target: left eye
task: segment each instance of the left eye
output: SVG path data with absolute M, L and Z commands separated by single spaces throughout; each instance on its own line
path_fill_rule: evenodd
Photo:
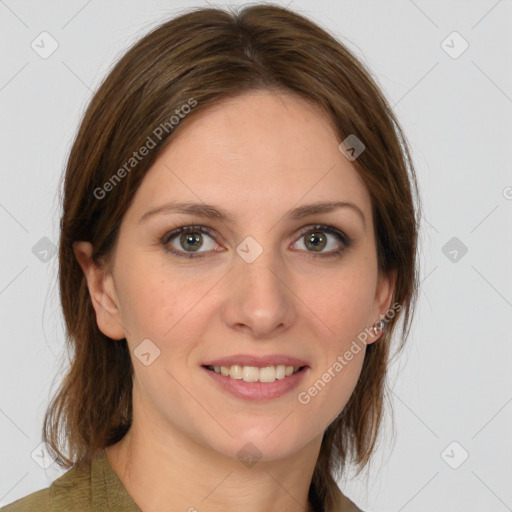
M 307 231 L 303 231 L 300 237 L 293 245 L 297 245 L 299 249 L 312 253 L 321 253 L 321 255 L 337 254 L 350 245 L 350 240 L 345 234 L 332 227 L 321 225 L 316 225 L 307 229 Z M 316 256 L 318 254 L 312 254 L 312 256 Z

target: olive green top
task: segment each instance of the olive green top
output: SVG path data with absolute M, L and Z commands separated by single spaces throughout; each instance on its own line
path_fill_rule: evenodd
M 49 488 L 39 490 L 0 509 L 1 512 L 119 512 L 142 512 L 130 496 L 108 461 L 105 449 L 93 459 L 92 464 L 72 468 L 55 480 Z
M 136 512 L 142 512 L 129 494 L 110 464 L 105 451 L 103 449 L 93 460 L 91 465 L 85 465 L 73 467 L 54 481 L 48 488 L 37 491 L 22 498 L 0 509 L 0 512 Z M 343 504 L 338 512 L 362 512 L 358 507 L 340 492 L 340 498 Z

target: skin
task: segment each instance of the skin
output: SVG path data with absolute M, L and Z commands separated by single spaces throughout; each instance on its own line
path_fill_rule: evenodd
M 168 510 L 228 511 L 308 510 L 307 494 L 324 431 L 347 403 L 361 372 L 365 347 L 306 406 L 298 402 L 297 393 L 308 389 L 347 350 L 356 336 L 382 318 L 389 309 L 396 275 L 379 276 L 370 195 L 351 162 L 338 150 L 339 140 L 323 112 L 292 93 L 255 91 L 230 99 L 186 122 L 147 173 L 122 221 L 116 246 L 107 263 L 97 267 L 91 261 L 91 243 L 76 242 L 73 249 L 86 277 L 100 330 L 112 339 L 126 338 L 134 366 L 133 401 L 133 426 L 118 444 L 106 448 L 109 461 L 133 499 L 144 512 L 162 512 L 162 503 L 170 503 Z M 310 368 L 299 388 L 279 398 L 264 402 L 249 402 L 222 392 L 200 366 L 207 360 L 235 354 L 287 354 L 307 360 Z M 169 254 L 159 239 L 174 228 L 190 225 L 209 226 L 215 235 L 202 235 L 204 258 L 190 259 Z M 315 253 L 305 242 L 308 227 L 319 223 L 335 227 L 354 240 L 339 256 L 312 258 Z M 169 201 L 205 202 L 229 211 L 234 219 L 230 222 L 187 214 L 161 212 L 139 223 L 142 214 Z M 351 201 L 363 211 L 364 222 L 354 208 L 346 207 L 296 220 L 284 220 L 285 213 L 294 207 L 322 201 Z M 250 235 L 264 250 L 254 262 L 248 263 L 235 252 L 238 245 Z M 160 349 L 160 355 L 147 367 L 132 352 L 147 337 Z M 263 454 L 252 468 L 241 463 L 236 453 L 249 441 Z M 328 242 L 323 254 L 344 246 L 332 233 L 322 231 Z M 166 245 L 186 253 L 191 247 L 180 245 L 180 235 Z M 378 341 L 379 334 L 368 337 L 367 343 Z

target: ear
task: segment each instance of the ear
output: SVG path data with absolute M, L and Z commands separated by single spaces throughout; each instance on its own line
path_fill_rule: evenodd
M 386 317 L 386 315 L 390 309 L 394 290 L 396 285 L 397 273 L 396 269 L 394 269 L 385 274 L 379 274 L 376 290 L 373 311 L 373 316 L 371 317 L 372 323 L 370 324 L 372 327 L 380 320 Z M 383 335 L 383 331 L 381 328 L 375 335 L 372 329 L 367 342 L 368 345 L 378 340 Z
M 86 279 L 89 292 L 96 315 L 96 319 L 99 329 L 107 336 L 113 339 L 121 339 L 125 338 L 125 331 L 121 324 L 121 317 L 113 277 L 111 273 L 106 266 L 97 266 L 92 260 L 92 255 L 93 247 L 91 243 L 83 241 L 73 242 L 73 250 L 76 258 L 81 267 Z

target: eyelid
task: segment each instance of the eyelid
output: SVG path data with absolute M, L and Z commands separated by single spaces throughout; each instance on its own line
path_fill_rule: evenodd
M 222 238 L 216 231 L 211 228 L 207 226 L 201 225 L 184 225 L 173 229 L 165 233 L 161 239 L 161 241 L 167 243 L 173 237 L 183 233 L 191 231 L 193 232 L 198 231 L 207 234 L 213 238 L 215 234 Z
M 320 231 L 329 233 L 337 235 L 345 245 L 349 246 L 352 242 L 352 239 L 348 235 L 342 231 L 332 226 L 321 224 L 313 224 L 302 228 L 300 232 L 299 230 L 298 239 L 307 233 L 315 231 Z

